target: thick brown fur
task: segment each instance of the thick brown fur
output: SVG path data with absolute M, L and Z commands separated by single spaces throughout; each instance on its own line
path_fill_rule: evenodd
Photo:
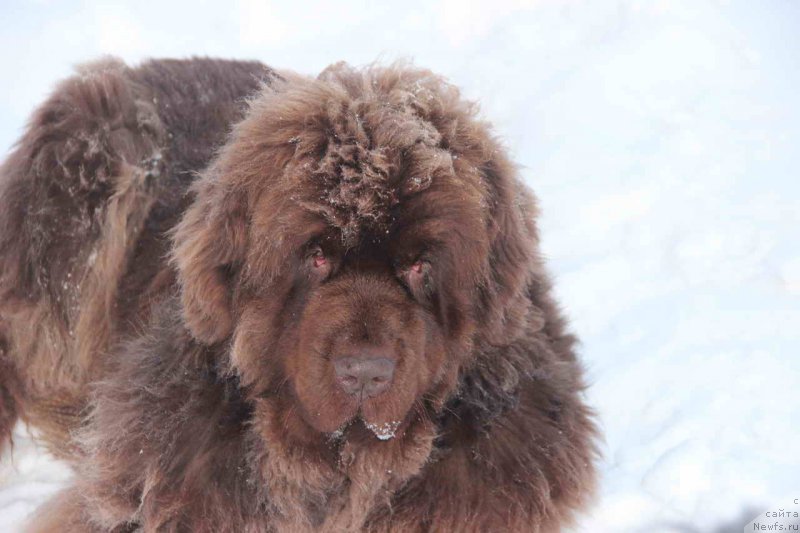
M 88 66 L 63 83 L 34 116 L 29 128 L 0 171 L 0 439 L 7 443 L 17 417 L 40 429 L 51 450 L 75 464 L 75 483 L 44 508 L 30 528 L 34 531 L 555 531 L 588 503 L 593 490 L 596 429 L 584 401 L 582 371 L 538 253 L 535 203 L 489 128 L 453 86 L 432 73 L 403 64 L 355 69 L 338 63 L 314 79 L 270 70 L 261 64 L 197 59 L 184 61 L 151 61 L 132 69 L 112 59 Z M 361 352 L 384 354 L 397 364 L 390 390 L 368 399 L 346 395 L 334 379 L 333 361 Z

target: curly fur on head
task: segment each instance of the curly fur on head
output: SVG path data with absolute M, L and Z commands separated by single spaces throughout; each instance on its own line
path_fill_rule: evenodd
M 297 152 L 309 154 L 324 153 L 309 172 L 305 168 L 300 170 L 298 178 L 308 180 L 310 188 L 320 191 L 320 201 L 304 204 L 311 210 L 322 214 L 328 223 L 340 229 L 346 245 L 354 245 L 363 226 L 377 232 L 388 230 L 390 209 L 399 203 L 401 197 L 423 191 L 438 174 L 453 176 L 452 153 L 440 147 L 442 136 L 432 124 L 418 120 L 420 114 L 427 115 L 426 105 L 441 105 L 440 95 L 433 92 L 431 85 L 440 89 L 441 80 L 427 73 L 397 70 L 395 80 L 381 78 L 381 86 L 369 71 L 356 72 L 344 64 L 328 68 L 319 78 L 337 88 L 317 118 L 325 124 L 317 124 L 313 133 L 326 132 L 327 138 L 309 136 L 307 129 L 290 140 L 297 144 Z M 382 92 L 389 97 L 376 106 L 375 99 Z M 271 106 L 268 100 L 260 105 Z M 396 84 L 388 90 L 388 84 Z
M 554 531 L 587 504 L 593 488 L 596 431 L 584 400 L 582 371 L 538 253 L 535 203 L 475 105 L 462 99 L 457 88 L 431 72 L 405 64 L 356 69 L 340 62 L 314 78 L 275 72 L 259 64 L 198 60 L 152 61 L 132 70 L 117 62 L 91 67 L 59 88 L 3 168 L 0 195 L 12 233 L 1 233 L 0 330 L 0 363 L 14 371 L 0 381 L 0 439 L 17 416 L 55 429 L 45 438 L 76 465 L 76 481 L 38 518 L 38 530 L 111 531 Z M 377 393 L 349 392 L 338 372 L 353 361 L 380 361 L 393 369 Z M 59 154 L 80 140 L 93 173 L 68 185 L 81 167 L 80 154 L 59 166 L 42 154 Z M 24 251 L 61 231 L 71 244 L 35 258 Z M 32 317 L 46 317 L 43 333 L 33 334 L 26 325 Z M 73 100 L 86 103 L 83 116 L 69 115 Z M 38 206 L 40 217 L 26 217 L 21 205 Z M 42 374 L 47 361 L 59 362 L 55 376 Z M 104 316 L 98 337 L 85 325 Z

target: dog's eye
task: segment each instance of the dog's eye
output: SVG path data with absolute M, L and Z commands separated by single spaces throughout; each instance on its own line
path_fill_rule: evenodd
M 325 254 L 321 247 L 315 244 L 309 251 L 308 260 L 310 267 L 311 273 L 316 279 L 323 280 L 329 276 L 332 269 L 332 265 L 330 259 Z
M 428 274 L 431 268 L 430 263 L 422 259 L 418 259 L 406 267 L 401 269 L 399 273 L 403 282 L 415 298 L 420 299 L 424 299 L 430 293 L 430 286 Z

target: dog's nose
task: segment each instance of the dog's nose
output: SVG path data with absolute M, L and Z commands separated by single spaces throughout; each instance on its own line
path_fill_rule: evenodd
M 366 397 L 374 397 L 386 391 L 389 387 L 392 381 L 395 367 L 395 363 L 389 358 L 372 358 L 346 357 L 335 360 L 334 365 L 337 380 L 342 389 L 348 394 L 355 395 L 363 392 Z

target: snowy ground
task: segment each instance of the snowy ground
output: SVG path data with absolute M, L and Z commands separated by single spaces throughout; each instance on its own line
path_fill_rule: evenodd
M 598 410 L 606 437 L 601 497 L 581 529 L 589 532 L 736 531 L 770 505 L 800 497 L 800 254 L 797 240 L 800 221 L 800 103 L 800 2 L 605 1 L 575 2 L 494 0 L 484 3 L 461 0 L 394 2 L 322 2 L 314 6 L 257 0 L 220 4 L 198 1 L 162 5 L 151 1 L 102 3 L 3 0 L 0 8 L 0 150 L 12 145 L 30 111 L 71 64 L 109 52 L 132 62 L 147 56 L 210 55 L 257 58 L 279 67 L 313 73 L 341 58 L 355 64 L 406 57 L 446 75 L 483 103 L 485 114 L 495 122 L 542 202 L 544 247 L 557 280 L 558 293 L 583 342 L 583 353 L 593 384 L 589 397 Z M 0 466 L 0 531 L 15 531 L 24 515 L 66 480 L 68 471 L 22 438 L 12 460 Z

